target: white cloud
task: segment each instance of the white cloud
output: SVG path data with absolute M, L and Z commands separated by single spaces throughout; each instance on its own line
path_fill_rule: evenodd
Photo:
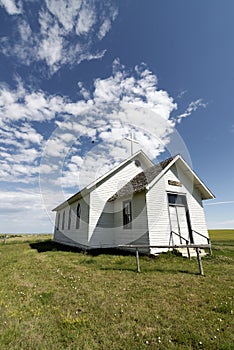
M 40 179 L 41 187 L 47 210 L 50 211 L 55 204 L 64 199 L 64 190 L 72 187 L 76 190 L 86 185 L 95 179 L 130 155 L 130 143 L 125 139 L 132 130 L 139 144 L 134 146 L 134 151 L 142 148 L 153 160 L 168 147 L 171 135 L 175 132 L 175 122 L 170 118 L 171 112 L 178 107 L 167 92 L 159 89 L 157 78 L 145 65 L 136 66 L 130 73 L 121 65 L 119 60 L 115 60 L 113 66 L 113 74 L 105 79 L 97 79 L 89 91 L 79 81 L 78 88 L 86 98 L 72 102 L 66 97 L 51 95 L 40 90 L 27 89 L 18 78 L 18 86 L 13 91 L 7 85 L 0 85 L 0 174 L 2 182 L 17 182 L 32 185 Z M 55 130 L 46 144 L 41 130 L 46 126 L 47 121 L 54 125 Z M 50 199 L 53 192 L 57 195 Z M 42 127 L 38 128 L 38 121 Z M 172 152 L 176 153 L 174 146 Z
M 226 220 L 216 221 L 212 221 L 208 220 L 207 225 L 208 223 L 208 228 L 211 229 L 233 229 L 234 225 L 234 220 Z
M 157 157 L 160 153 L 164 151 L 170 140 L 170 135 L 174 130 L 174 123 L 170 118 L 170 114 L 177 106 L 167 92 L 158 89 L 156 76 L 143 65 L 136 67 L 132 73 L 127 72 L 118 60 L 114 60 L 113 75 L 105 79 L 97 79 L 94 83 L 94 91 L 87 94 L 88 100 L 72 103 L 67 101 L 63 108 L 64 113 L 73 114 L 62 121 L 56 122 L 58 128 L 47 144 L 44 155 L 43 164 L 53 164 L 55 157 L 62 167 L 62 172 L 54 174 L 50 173 L 51 183 L 46 179 L 48 185 L 53 184 L 65 189 L 75 185 L 76 189 L 83 187 L 100 176 L 116 164 L 130 155 L 130 144 L 124 139 L 132 129 L 140 144 L 135 146 L 134 150 L 141 148 L 153 158 Z M 76 142 L 80 136 L 89 138 L 87 154 L 82 156 L 83 162 L 74 163 L 74 155 L 81 155 L 80 144 Z M 78 83 L 79 88 L 83 88 L 82 83 Z
M 181 99 L 187 92 L 187 90 L 182 90 L 177 96 L 178 99 Z
M 40 15 L 39 22 L 41 26 L 41 30 L 42 38 L 41 42 L 39 46 L 38 53 L 40 59 L 45 60 L 48 66 L 55 70 L 57 69 L 57 64 L 61 61 L 62 55 L 63 45 L 63 41 L 62 32 L 59 26 L 49 14 L 43 12 L 43 15 L 41 12 Z
M 1 224 L 4 229 L 4 233 L 52 233 L 53 228 L 53 224 L 50 220 L 46 213 L 43 201 L 40 193 L 34 190 L 20 189 L 16 191 L 9 191 L 3 190 L 1 191 L 0 216 Z M 51 218 L 53 217 L 51 214 Z
M 9 15 L 14 15 L 22 13 L 22 2 L 20 1 L 17 2 L 17 6 L 16 3 L 16 1 L 12 0 L 0 0 L 0 6 L 6 7 L 5 8 Z
M 46 5 L 51 14 L 53 14 L 58 21 L 63 27 L 66 32 L 68 32 L 72 31 L 75 23 L 76 18 L 81 7 L 83 1 L 81 0 L 72 0 L 68 1 L 62 0 L 46 0 Z
M 48 96 L 41 91 L 30 91 L 25 89 L 20 82 L 15 90 L 10 90 L 10 88 L 4 85 L 0 86 L 0 118 L 2 121 L 7 120 L 15 121 L 20 120 L 39 121 L 43 121 L 50 120 L 55 118 L 56 113 L 63 112 L 64 105 L 66 105 L 66 100 L 60 96 Z
M 230 204 L 234 204 L 234 201 L 226 200 L 228 201 L 220 201 L 216 202 L 204 203 L 204 206 L 217 205 L 223 205 Z
M 93 92 L 85 90 L 81 82 L 77 84 L 87 99 L 71 102 L 68 98 L 55 95 L 51 96 L 42 91 L 31 91 L 25 88 L 19 79 L 17 89 L 11 90 L 5 85 L 0 86 L 0 119 L 3 123 L 1 133 L 5 147 L 2 151 L 6 154 L 2 158 L 2 165 L 11 164 L 11 169 L 3 168 L 5 182 L 11 175 L 11 180 L 16 181 L 19 177 L 21 182 L 26 181 L 23 176 L 35 177 L 38 173 L 38 164 L 44 144 L 43 136 L 30 124 L 36 121 L 43 123 L 47 121 L 54 121 L 58 127 L 59 133 L 51 137 L 46 146 L 46 157 L 52 162 L 44 167 L 42 172 L 47 173 L 53 171 L 55 163 L 52 159 L 61 159 L 61 164 L 64 164 L 64 175 L 67 179 L 72 169 L 69 165 L 69 160 L 73 155 L 80 156 L 82 147 L 77 139 L 81 136 L 103 143 L 97 149 L 97 157 L 108 157 L 103 163 L 103 167 L 110 166 L 115 162 L 115 156 L 120 160 L 125 158 L 129 151 L 129 146 L 125 139 L 130 129 L 134 131 L 141 145 L 148 154 L 155 158 L 164 150 L 170 139 L 169 135 L 174 131 L 174 123 L 170 118 L 170 113 L 177 107 L 166 91 L 158 89 L 156 76 L 144 65 L 135 67 L 133 72 L 127 72 L 117 59 L 113 65 L 113 73 L 110 77 L 103 79 L 97 79 L 94 83 L 94 88 Z M 96 147 L 96 143 L 93 143 L 92 148 Z M 63 162 L 69 153 L 68 158 Z M 60 120 L 56 120 L 58 115 Z
M 111 7 L 109 9 L 110 16 L 109 18 L 104 16 L 102 18 L 102 23 L 98 32 L 98 37 L 100 40 L 104 38 L 109 31 L 110 31 L 112 23 L 116 18 L 118 14 L 118 12 L 117 8 Z
M 198 99 L 198 100 L 191 102 L 185 112 L 179 115 L 176 119 L 177 123 L 179 123 L 181 122 L 183 118 L 185 118 L 189 116 L 200 107 L 206 108 L 207 107 L 207 103 L 204 103 L 202 99 Z
M 87 3 L 83 2 L 82 6 L 78 14 L 78 17 L 76 27 L 76 34 L 78 35 L 82 35 L 87 34 L 93 29 L 95 29 L 93 27 L 96 22 L 97 19 L 95 18 L 97 17 L 96 13 L 95 8 L 90 7 L 90 4 L 86 2 Z
M 94 49 L 97 42 L 102 39 L 111 28 L 111 26 L 117 15 L 116 7 L 110 2 L 106 3 L 87 0 L 46 0 L 41 2 L 41 6 L 38 13 L 35 16 L 35 21 L 39 21 L 39 29 L 35 26 L 30 26 L 28 8 L 22 1 L 22 7 L 24 4 L 24 11 L 20 17 L 16 20 L 16 26 L 18 34 L 11 38 L 5 37 L 1 38 L 0 43 L 0 51 L 7 56 L 11 56 L 25 65 L 29 65 L 33 62 L 42 61 L 46 63 L 50 74 L 54 73 L 64 65 L 71 65 L 78 64 L 85 60 L 90 60 L 99 59 L 103 57 L 106 51 L 105 49 L 101 51 Z M 4 0 L 4 5 L 15 11 L 21 11 L 21 4 L 17 8 L 14 2 Z
M 105 37 L 105 36 L 109 31 L 111 27 L 111 21 L 108 19 L 106 19 L 102 24 L 100 28 L 98 33 L 98 37 L 100 40 Z

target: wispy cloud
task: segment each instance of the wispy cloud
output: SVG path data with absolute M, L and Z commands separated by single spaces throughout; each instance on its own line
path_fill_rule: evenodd
M 229 201 L 231 200 L 227 201 L 222 201 L 216 202 L 204 203 L 204 206 L 217 205 L 221 205 L 234 204 L 234 201 Z
M 147 153 L 154 158 L 164 150 L 169 141 L 169 136 L 174 130 L 174 123 L 170 118 L 170 114 L 177 106 L 167 92 L 159 89 L 157 83 L 157 78 L 145 65 L 137 66 L 131 71 L 127 71 L 117 59 L 113 64 L 113 74 L 105 79 L 96 79 L 94 87 L 89 90 L 80 81 L 78 85 L 80 92 L 81 100 L 71 101 L 66 96 L 50 95 L 40 90 L 28 89 L 19 79 L 16 89 L 11 89 L 5 85 L 0 85 L 0 104 L 1 160 L 2 180 L 27 182 L 29 176 L 33 182 L 38 174 L 40 157 L 46 141 L 34 123 L 45 123 L 49 121 L 60 130 L 59 134 L 52 135 L 46 146 L 47 157 L 50 157 L 51 163 L 45 163 L 41 173 L 55 172 L 57 177 L 59 177 L 55 166 L 59 159 L 64 167 L 62 177 L 71 179 L 70 175 L 74 170 L 74 166 L 70 166 L 71 157 L 76 156 L 83 157 L 82 148 L 78 140 L 80 137 L 97 140 L 93 145 L 95 156 L 100 158 L 100 162 L 105 170 L 108 163 L 110 167 L 116 162 L 127 157 L 129 153 L 129 145 L 124 139 L 130 129 L 135 131 L 136 136 Z
M 153 159 L 168 148 L 172 133 L 176 134 L 175 123 L 171 118 L 171 112 L 177 109 L 177 105 L 167 91 L 159 89 L 157 76 L 150 71 L 145 64 L 139 65 L 130 70 L 126 69 L 117 58 L 113 63 L 113 72 L 109 77 L 95 79 L 93 87 L 87 88 L 83 82 L 77 82 L 79 99 L 71 101 L 67 96 L 51 95 L 41 90 L 36 90 L 25 86 L 19 78 L 15 90 L 4 84 L 0 85 L 0 174 L 2 183 L 17 182 L 26 186 L 33 186 L 40 179 L 41 188 L 45 201 L 45 206 L 49 212 L 54 205 L 65 199 L 68 190 L 72 192 L 88 184 L 130 155 L 130 146 L 125 138 L 132 130 L 139 143 L 134 150 L 141 148 Z M 46 140 L 42 131 L 50 122 L 52 135 Z M 172 153 L 177 152 L 173 145 Z
M 176 117 L 177 124 L 181 122 L 183 118 L 185 118 L 189 116 L 200 107 L 206 108 L 207 107 L 207 103 L 204 103 L 202 99 L 198 99 L 198 100 L 191 102 L 188 107 L 185 111 L 185 112 Z
M 6 11 L 7 11 L 9 15 L 14 15 L 23 13 L 22 12 L 22 1 L 18 1 L 10 0 L 0 0 L 0 6 L 4 7 Z M 17 3 L 17 6 L 16 4 Z
M 39 11 L 35 16 L 34 21 L 38 22 L 39 26 L 32 25 L 30 19 L 31 14 L 28 13 L 26 3 L 20 2 L 17 7 L 13 1 L 6 0 L 1 3 L 7 9 L 9 14 L 19 14 L 18 19 L 16 19 L 16 25 L 17 32 L 10 37 L 3 37 L 0 42 L 0 49 L 3 54 L 13 57 L 21 63 L 28 65 L 34 62 L 41 61 L 45 62 L 51 74 L 55 73 L 58 70 L 64 65 L 71 65 L 78 64 L 85 60 L 90 60 L 99 59 L 103 57 L 106 51 L 97 49 L 96 44 L 105 37 L 109 30 L 118 13 L 117 8 L 112 2 L 98 2 L 86 0 L 48 0 L 42 1 Z
M 208 225 L 209 229 L 233 229 L 234 225 L 234 220 L 222 220 L 220 221 L 211 221 L 209 222 L 208 220 Z
M 171 112 L 177 108 L 176 104 L 166 91 L 159 88 L 157 77 L 143 63 L 128 71 L 117 58 L 113 64 L 113 72 L 109 77 L 96 79 L 93 86 L 89 89 L 79 81 L 80 99 L 71 101 L 67 96 L 51 95 L 40 90 L 27 89 L 19 79 L 16 89 L 11 89 L 5 85 L 0 85 L 0 141 L 0 169 L 2 183 L 15 182 L 29 186 L 35 184 L 40 176 L 41 190 L 45 200 L 45 206 L 49 212 L 55 204 L 65 199 L 64 192 L 73 192 L 83 187 L 126 158 L 130 155 L 130 145 L 125 139 L 132 130 L 139 143 L 134 150 L 142 148 L 153 160 L 167 149 L 172 134 L 176 135 L 175 123 L 171 118 Z M 50 122 L 52 133 L 47 141 L 41 131 Z M 172 150 L 168 149 L 169 152 L 176 153 L 175 142 Z M 59 195 L 52 196 L 52 191 Z
M 1 190 L 0 216 L 1 224 L 4 229 L 5 233 L 35 233 L 38 229 L 37 233 L 48 232 L 49 228 L 48 218 L 45 214 L 45 209 L 43 201 L 40 193 L 33 188 L 29 189 L 20 189 L 12 191 L 5 190 Z M 53 224 L 52 213 L 51 216 L 50 232 L 52 232 Z M 56 197 L 56 194 L 53 195 Z
M 187 92 L 187 90 L 182 90 L 177 96 L 178 99 L 181 99 Z

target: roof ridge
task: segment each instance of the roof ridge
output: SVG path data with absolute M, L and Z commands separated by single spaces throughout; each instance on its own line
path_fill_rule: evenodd
M 110 197 L 108 201 L 113 201 L 118 198 L 134 193 L 139 192 L 145 189 L 148 184 L 158 175 L 162 172 L 161 171 L 177 156 L 173 156 L 161 162 L 155 164 L 151 167 L 147 168 L 135 176 L 126 184 L 112 196 Z

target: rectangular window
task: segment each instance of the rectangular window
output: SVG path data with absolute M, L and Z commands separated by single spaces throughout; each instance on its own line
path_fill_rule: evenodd
M 60 213 L 58 213 L 57 220 L 57 230 L 59 230 L 60 222 Z
M 64 210 L 62 218 L 62 230 L 64 230 L 65 222 L 65 210 Z
M 123 228 L 126 229 L 131 229 L 132 227 L 132 204 L 130 200 L 123 202 Z
M 78 203 L 77 208 L 76 224 L 76 229 L 79 229 L 80 228 L 80 224 L 81 212 L 81 208 L 80 203 Z
M 186 206 L 186 196 L 184 195 L 175 194 L 171 193 L 168 193 L 168 201 L 169 205 L 174 205 L 181 206 L 179 205 Z
M 71 207 L 69 210 L 68 224 L 68 230 L 70 230 L 71 226 Z

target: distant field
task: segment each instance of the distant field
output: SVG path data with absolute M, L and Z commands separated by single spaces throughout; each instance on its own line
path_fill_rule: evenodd
M 47 239 L 52 239 L 52 234 L 0 234 L 0 241 L 3 240 L 4 240 L 5 236 L 8 243 L 12 242 L 23 241 L 21 242 L 30 241 L 35 241 L 39 240 L 39 241 Z
M 234 241 L 234 230 L 230 229 L 221 229 L 219 230 L 209 230 L 209 234 L 212 241 L 227 241 L 229 240 Z
M 216 240 L 213 246 L 213 255 L 202 258 L 205 277 L 199 276 L 196 258 L 189 260 L 171 253 L 161 254 L 158 258 L 140 257 L 141 273 L 136 272 L 135 259 L 134 255 L 112 254 L 88 254 L 56 244 L 47 236 L 39 236 L 10 237 L 5 245 L 0 239 L 0 350 L 7 350 L 97 350 L 113 349 L 132 350 L 158 349 L 163 350 L 232 350 L 234 342 L 234 245 L 232 239 L 220 243 Z

